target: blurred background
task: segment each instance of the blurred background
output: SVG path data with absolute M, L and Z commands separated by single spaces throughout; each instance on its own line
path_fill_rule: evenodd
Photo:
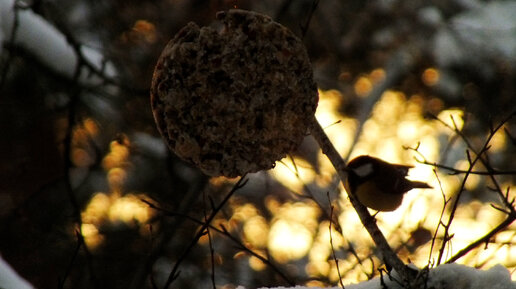
M 486 270 L 495 264 L 505 265 L 514 277 L 516 266 L 516 226 L 512 224 L 510 199 L 514 198 L 516 166 L 516 46 L 516 2 L 468 0 L 398 1 L 394 0 L 362 1 L 353 0 L 291 1 L 160 0 L 156 1 L 37 0 L 15 1 L 2 12 L 11 13 L 14 25 L 3 31 L 0 70 L 0 255 L 21 275 L 38 288 L 162 288 L 178 260 L 180 272 L 171 288 L 223 288 L 302 285 L 315 286 L 336 286 L 340 277 L 346 285 L 374 277 L 383 264 L 374 254 L 374 245 L 358 220 L 334 171 L 312 138 L 308 136 L 296 153 L 278 162 L 273 170 L 248 175 L 246 185 L 237 191 L 215 217 L 207 233 L 188 251 L 197 230 L 238 179 L 208 178 L 167 151 L 154 123 L 149 100 L 149 88 L 154 66 L 162 48 L 181 27 L 192 21 L 202 26 L 214 22 L 216 12 L 237 7 L 267 14 L 303 38 L 312 62 L 320 96 L 317 118 L 345 160 L 366 153 L 393 162 L 414 165 L 409 178 L 429 182 L 435 189 L 410 191 L 397 211 L 377 214 L 378 224 L 401 259 L 421 267 L 443 263 L 470 244 L 492 232 L 457 262 Z M 17 33 L 22 31 L 25 12 L 56 28 L 76 54 L 76 62 L 65 62 L 64 57 L 46 58 L 52 51 L 44 45 L 29 46 L 16 41 Z M 100 55 L 100 65 L 90 64 L 91 54 Z M 488 147 L 481 160 L 471 165 L 477 154 Z M 45 36 L 32 35 L 30 39 L 45 42 Z M 450 216 L 455 216 L 445 235 Z M 465 174 L 470 169 L 479 173 Z

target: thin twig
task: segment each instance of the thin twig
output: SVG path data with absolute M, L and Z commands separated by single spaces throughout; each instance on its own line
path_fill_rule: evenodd
M 349 150 L 345 154 L 345 162 L 355 146 L 358 142 L 362 132 L 363 126 L 371 114 L 375 105 L 380 99 L 384 93 L 386 91 L 394 86 L 412 69 L 416 62 L 417 54 L 417 49 L 412 49 L 410 48 L 418 45 L 414 43 L 405 46 L 396 51 L 390 58 L 385 65 L 385 78 L 380 83 L 376 84 L 366 99 L 360 102 L 360 110 L 356 117 L 358 126 L 353 137 Z
M 150 223 L 149 225 L 149 230 L 151 249 L 153 246 L 154 241 L 153 234 L 152 226 Z M 149 279 L 150 279 L 150 284 L 151 282 L 152 289 L 158 289 L 155 278 L 151 275 Z M 149 255 L 152 255 L 152 248 L 149 253 Z
M 295 282 L 284 273 L 280 270 L 268 259 L 255 252 L 248 248 L 237 238 L 229 233 L 226 228 L 222 225 L 221 224 L 222 231 L 224 236 L 228 238 L 238 245 L 239 249 L 241 249 L 249 253 L 253 256 L 257 258 L 265 264 L 270 267 L 282 278 L 291 286 L 295 286 L 296 284 Z
M 437 261 L 437 265 L 441 264 L 441 262 L 445 249 L 446 245 L 451 238 L 449 232 L 451 225 L 454 219 L 455 213 L 458 207 L 460 197 L 465 190 L 465 185 L 467 180 L 469 176 L 469 173 L 465 173 L 464 177 L 460 186 L 459 191 L 453 203 L 447 223 L 443 225 L 445 229 L 443 240 L 439 253 Z M 472 161 L 468 150 L 467 153 L 469 164 L 469 169 L 472 170 L 474 166 L 479 159 L 481 154 L 476 155 L 476 156 Z M 488 147 L 484 147 L 483 152 L 487 151 Z
M 305 37 L 312 18 L 315 11 L 316 10 L 319 3 L 319 0 L 313 0 L 311 8 L 309 12 L 308 17 L 305 23 L 305 24 L 300 26 L 301 32 L 301 37 L 303 38 Z
M 416 159 L 418 163 L 424 164 L 425 165 L 429 165 L 438 168 L 448 170 L 450 171 L 450 175 L 464 174 L 468 172 L 468 170 L 463 170 L 448 166 L 440 164 L 434 162 L 430 162 L 426 160 L 418 160 Z M 471 175 L 515 175 L 516 171 L 511 170 L 509 171 L 505 171 L 497 170 L 493 169 L 493 171 L 472 171 L 468 173 Z
M 265 264 L 271 268 L 282 278 L 289 284 L 293 287 L 296 283 L 293 281 L 284 273 L 272 263 L 270 261 L 246 246 L 236 237 L 230 234 L 228 230 L 222 225 L 218 228 L 210 224 L 208 227 L 212 230 L 218 233 L 227 238 L 236 244 L 238 248 L 244 251 L 257 258 Z M 200 225 L 204 225 L 205 223 L 194 218 L 190 216 L 179 213 L 171 212 L 163 208 L 159 207 L 152 203 L 146 200 L 142 199 L 140 200 L 146 204 L 151 208 L 163 213 L 168 216 L 175 217 L 181 217 Z
M 366 207 L 358 201 L 357 197 L 352 193 L 348 192 L 348 196 L 362 223 L 375 243 L 380 253 L 380 259 L 384 261 L 388 266 L 395 269 L 402 278 L 405 283 L 410 284 L 414 278 L 416 272 L 408 267 L 402 262 L 389 245 L 383 234 L 379 229 L 374 218 L 370 214 Z M 343 184 L 347 178 L 347 168 L 343 160 L 331 142 L 318 122 L 314 117 L 312 121 L 312 125 L 310 129 L 312 136 L 315 138 L 322 150 L 327 156 L 336 170 Z
M 469 244 L 469 245 L 462 249 L 449 259 L 444 263 L 452 263 L 459 259 L 475 248 L 482 244 L 489 242 L 489 241 L 492 237 L 506 228 L 515 220 L 516 220 L 516 214 L 509 214 L 506 219 L 492 230 L 485 235 L 473 242 Z
M 247 175 L 243 175 L 225 197 L 219 205 L 215 208 L 207 219 L 205 223 L 199 229 L 197 233 L 192 240 L 183 253 L 178 259 L 174 265 L 171 271 L 163 288 L 168 289 L 171 284 L 179 275 L 179 266 L 186 257 L 197 243 L 200 238 L 205 235 L 205 232 L 216 215 L 229 200 L 232 195 L 239 189 L 243 187 L 249 180 L 244 178 Z
M 329 229 L 330 245 L 332 253 L 333 258 L 336 265 L 336 267 L 339 279 L 339 283 L 342 289 L 345 289 L 345 287 L 343 283 L 338 260 L 336 257 L 336 256 L 333 244 L 332 231 L 332 226 L 333 220 L 332 222 L 333 210 L 333 205 L 331 205 L 331 200 L 328 192 L 327 194 L 328 200 L 330 204 L 330 216 Z
M 490 172 L 489 176 L 495 186 L 495 190 L 499 195 L 506 206 L 512 211 L 516 211 L 515 209 L 505 197 L 502 189 L 495 177 L 495 171 L 490 164 L 489 161 L 481 157 L 480 156 L 480 161 L 485 168 Z M 495 127 L 490 127 L 490 132 L 481 150 L 487 146 L 488 146 L 491 140 L 498 131 L 512 118 L 516 116 L 516 111 L 513 111 L 500 121 L 500 123 Z M 434 116 L 434 118 L 443 124 L 443 125 L 452 130 L 459 136 L 463 139 L 464 142 L 471 151 L 477 155 L 479 154 L 466 136 L 457 127 L 455 123 L 453 128 L 448 124 L 442 120 Z
M 18 11 L 21 9 L 26 9 L 26 7 L 22 7 L 19 1 L 14 1 L 13 6 L 14 17 L 12 29 L 9 38 L 10 39 L 6 42 L 9 43 L 14 44 L 16 36 L 17 31 L 19 26 L 19 18 Z M 8 55 L 3 66 L 2 64 L 3 68 L 0 74 L 0 90 L 4 85 L 12 62 L 13 54 L 10 50 L 7 50 Z
M 293 173 L 296 178 L 303 186 L 303 190 L 307 192 L 310 195 L 303 195 L 301 196 L 312 200 L 320 209 L 323 214 L 327 219 L 331 220 L 331 217 L 328 215 L 327 208 L 324 207 L 322 203 L 317 200 L 314 193 L 306 183 L 302 180 L 298 170 L 294 159 L 290 156 L 289 156 L 294 166 L 294 170 L 287 165 L 286 163 L 281 160 L 279 162 L 285 166 L 291 173 Z M 335 228 L 338 232 L 342 234 L 342 230 L 341 226 L 337 223 L 336 222 L 335 227 Z M 300 194 L 295 194 L 298 195 Z
M 211 232 L 209 227 L 206 228 L 208 238 L 210 251 L 211 261 L 211 277 L 212 285 L 213 289 L 216 289 L 215 278 L 215 254 L 213 245 L 212 240 Z M 208 223 L 208 219 L 206 209 L 206 191 L 203 191 L 204 207 L 203 212 L 204 210 L 204 219 L 205 223 Z M 212 205 L 212 210 L 216 209 Z M 213 201 L 210 200 L 210 203 L 213 204 Z
M 141 265 L 137 272 L 134 273 L 131 284 L 127 289 L 136 289 L 143 288 L 145 280 L 149 278 L 152 280 L 153 276 L 152 271 L 153 266 L 158 258 L 162 256 L 163 252 L 180 227 L 185 220 L 185 218 L 175 218 L 170 222 L 161 222 L 162 229 L 159 235 L 155 239 L 155 244 L 151 251 Z M 208 177 L 204 175 L 200 174 L 191 181 L 189 188 L 185 193 L 178 205 L 173 209 L 178 213 L 183 215 L 190 211 L 194 203 L 198 200 L 202 190 L 208 185 Z M 152 204 L 144 200 L 141 200 L 146 203 L 153 208 Z
M 435 118 L 444 125 L 452 130 L 463 139 L 468 148 L 467 153 L 468 161 L 470 165 L 464 177 L 457 197 L 452 208 L 448 222 L 445 226 L 444 240 L 439 253 L 437 264 L 440 264 L 446 244 L 449 240 L 449 229 L 458 205 L 458 201 L 462 192 L 464 189 L 465 183 L 474 166 L 477 161 L 480 161 L 489 172 L 493 172 L 494 170 L 491 166 L 488 160 L 487 152 L 490 146 L 489 143 L 499 129 L 516 114 L 514 111 L 505 118 L 495 127 L 490 127 L 490 132 L 488 136 L 480 150 L 477 152 L 467 137 L 458 128 L 453 117 L 451 117 L 453 127 L 438 118 Z M 508 209 L 516 215 L 516 211 L 509 200 L 505 196 L 494 174 L 488 174 L 496 188 L 495 187 L 495 192 L 501 196 L 502 200 Z M 471 159 L 470 150 L 476 155 L 473 161 Z M 481 157 L 485 154 L 485 158 Z
M 443 205 L 439 219 L 439 221 L 435 230 L 432 240 L 429 252 L 429 256 L 428 263 L 429 265 L 431 262 L 431 258 L 436 239 L 437 239 L 437 235 L 440 227 L 443 223 L 442 221 L 448 204 L 451 199 L 452 198 L 447 199 L 443 189 L 441 181 L 438 174 L 436 170 L 434 168 L 434 173 L 438 182 L 439 186 L 443 199 Z
M 83 237 L 79 231 L 76 231 L 77 244 L 72 257 L 68 266 L 62 278 L 58 283 L 58 287 L 59 289 L 63 289 L 67 279 L 70 274 L 72 268 L 79 253 L 80 249 L 84 244 L 84 240 Z
M 81 93 L 81 89 L 79 86 L 75 85 L 70 95 L 70 101 L 68 105 L 68 125 L 63 143 L 64 147 L 63 153 L 64 165 L 64 175 L 65 189 L 71 205 L 72 209 L 73 218 L 79 232 L 82 237 L 82 225 L 81 208 L 75 194 L 75 191 L 72 185 L 72 172 L 73 164 L 71 158 L 72 152 L 73 132 L 76 125 L 76 116 L 79 100 Z M 87 265 L 90 275 L 91 280 L 96 287 L 99 288 L 93 266 L 92 255 L 86 243 L 82 246 L 86 255 Z M 77 83 L 83 63 L 84 62 L 80 61 L 76 65 L 73 77 L 73 82 Z
M 463 192 L 465 183 L 470 174 L 485 175 L 490 177 L 495 188 L 491 189 L 496 192 L 502 200 L 508 211 L 494 206 L 492 207 L 509 215 L 507 219 L 489 233 L 464 248 L 454 256 L 449 259 L 446 263 L 454 261 L 463 256 L 472 249 L 485 242 L 491 237 L 503 229 L 503 225 L 507 226 L 515 219 L 511 219 L 516 215 L 516 210 L 514 207 L 514 200 L 510 200 L 508 192 L 504 193 L 495 176 L 496 175 L 511 175 L 516 173 L 513 171 L 501 171 L 493 169 L 489 161 L 489 156 L 487 152 L 490 146 L 489 144 L 494 136 L 504 125 L 507 122 L 516 115 L 514 111 L 507 116 L 495 127 L 489 125 L 489 133 L 479 152 L 475 149 L 470 141 L 458 127 L 453 116 L 449 116 L 453 124 L 451 125 L 434 116 L 434 119 L 438 121 L 446 127 L 455 132 L 455 135 L 461 138 L 469 149 L 466 151 L 469 164 L 468 170 L 460 170 L 450 167 L 427 161 L 425 157 L 415 148 L 407 148 L 413 150 L 421 156 L 423 160 L 415 159 L 420 163 L 448 170 L 455 174 L 465 174 L 458 195 L 456 199 L 447 224 L 442 223 L 442 214 L 439 225 L 443 225 L 445 231 L 443 239 L 443 243 L 440 250 L 437 265 L 442 259 L 445 246 L 452 237 L 449 235 L 449 231 L 461 193 Z M 474 171 L 473 168 L 477 161 L 481 162 L 487 171 Z M 470 151 L 477 155 L 473 161 L 471 159 Z

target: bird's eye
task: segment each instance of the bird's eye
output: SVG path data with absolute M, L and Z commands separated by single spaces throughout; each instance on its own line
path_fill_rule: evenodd
M 355 174 L 360 177 L 365 177 L 371 175 L 373 172 L 373 166 L 371 163 L 367 163 L 352 169 Z

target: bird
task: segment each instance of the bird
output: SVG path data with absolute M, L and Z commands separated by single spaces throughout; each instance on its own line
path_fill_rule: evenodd
M 351 160 L 347 165 L 348 176 L 346 182 L 346 190 L 350 193 L 354 194 L 361 203 L 367 207 L 379 211 L 393 211 L 398 208 L 401 204 L 405 193 L 413 189 L 418 188 L 422 189 L 433 188 L 424 182 L 417 181 L 413 181 L 406 179 L 407 173 L 414 166 L 389 163 L 378 158 L 367 155 L 361 155 Z

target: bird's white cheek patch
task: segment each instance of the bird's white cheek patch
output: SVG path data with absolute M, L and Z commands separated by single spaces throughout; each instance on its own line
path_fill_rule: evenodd
M 365 177 L 373 173 L 373 166 L 371 163 L 367 163 L 367 164 L 362 165 L 354 169 L 353 170 L 357 176 L 361 177 Z

